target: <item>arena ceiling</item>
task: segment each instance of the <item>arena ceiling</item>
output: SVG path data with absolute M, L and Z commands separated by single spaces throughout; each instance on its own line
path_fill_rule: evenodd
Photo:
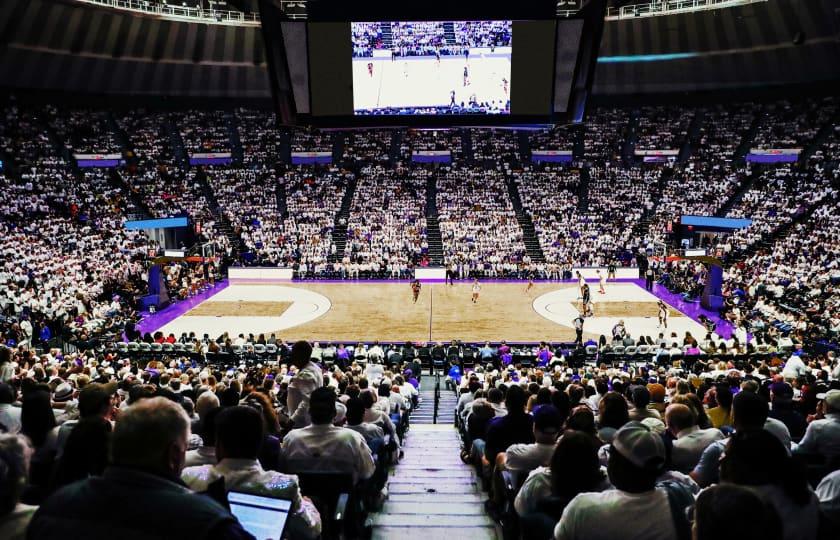
M 9 88 L 57 90 L 89 93 L 256 98 L 270 97 L 262 37 L 258 26 L 206 24 L 165 20 L 61 0 L 5 0 L 0 3 L 0 82 Z M 840 0 L 776 0 L 726 9 L 656 17 L 643 17 L 606 22 L 594 92 L 600 95 L 676 92 L 840 80 Z

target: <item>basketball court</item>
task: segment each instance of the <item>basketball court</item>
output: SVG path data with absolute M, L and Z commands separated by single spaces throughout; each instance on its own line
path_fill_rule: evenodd
M 456 104 L 467 103 L 473 94 L 479 102 L 495 102 L 503 103 L 509 99 L 510 85 L 505 89 L 502 79 L 511 80 L 510 47 L 500 47 L 491 53 L 477 48 L 467 61 L 464 56 L 442 56 L 440 62 L 433 56 L 386 58 L 353 58 L 353 88 L 355 109 L 374 109 L 384 107 L 417 107 L 448 106 L 451 101 L 450 91 L 454 91 Z M 464 84 L 463 69 L 468 66 L 469 77 L 468 83 Z M 373 64 L 372 73 L 368 71 L 368 63 Z
M 306 282 L 260 283 L 235 282 L 199 303 L 181 302 L 165 310 L 182 310 L 181 314 L 161 326 L 153 327 L 155 315 L 143 325 L 146 331 L 160 330 L 166 334 L 188 332 L 215 337 L 227 332 L 233 336 L 240 334 L 276 334 L 277 338 L 351 342 L 366 341 L 449 341 L 455 339 L 471 342 L 506 340 L 510 342 L 574 341 L 573 319 L 579 314 L 579 291 L 576 283 L 538 283 L 526 294 L 523 282 L 484 282 L 478 303 L 471 302 L 471 282 L 460 282 L 452 286 L 441 283 L 425 283 L 417 303 L 413 303 L 409 282 L 362 282 Z M 598 294 L 596 284 L 591 284 L 595 315 L 587 318 L 584 327 L 586 336 L 596 339 L 602 334 L 609 335 L 613 326 L 621 319 L 633 337 L 643 334 L 655 337 L 664 329 L 658 328 L 658 297 L 633 282 L 607 283 L 606 294 Z M 667 329 L 681 336 L 687 331 L 698 337 L 705 334 L 703 327 L 672 305 Z

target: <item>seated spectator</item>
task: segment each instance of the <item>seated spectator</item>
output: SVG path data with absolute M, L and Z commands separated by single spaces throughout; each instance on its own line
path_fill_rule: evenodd
M 731 425 L 731 411 L 733 395 L 728 384 L 716 384 L 714 391 L 714 396 L 717 406 L 712 408 L 708 409 L 707 414 L 714 428 L 720 429 L 724 426 Z
M 345 427 L 359 433 L 364 437 L 366 442 L 372 453 L 376 453 L 379 447 L 384 442 L 384 432 L 382 428 L 376 425 L 369 423 L 363 421 L 365 410 L 364 403 L 358 398 L 351 398 L 345 403 L 347 410 Z
M 610 447 L 608 470 L 609 479 L 615 489 L 597 493 L 581 493 L 569 502 L 554 530 L 554 537 L 559 540 L 586 539 L 591 540 L 620 538 L 630 540 L 668 540 L 689 534 L 687 521 L 684 533 L 678 530 L 673 515 L 680 515 L 693 499 L 690 490 L 673 482 L 665 487 L 657 487 L 656 482 L 665 465 L 666 451 L 663 439 L 638 422 L 630 422 L 617 432 Z M 670 500 L 672 496 L 677 502 L 677 507 L 672 510 Z
M 729 440 L 724 456 L 721 460 L 720 475 L 722 482 L 748 486 L 768 503 L 774 507 L 780 518 L 785 540 L 812 540 L 817 538 L 819 515 L 819 501 L 808 484 L 804 468 L 797 465 L 781 442 L 766 430 L 759 429 L 737 431 Z
M 552 405 L 542 405 L 533 415 L 533 433 L 535 442 L 531 444 L 520 443 L 509 446 L 505 452 L 500 454 L 497 466 L 501 464 L 507 469 L 522 474 L 526 474 L 540 466 L 548 466 L 555 449 L 556 443 L 562 427 L 562 421 L 559 411 Z
M 189 492 L 179 481 L 183 466 L 190 423 L 182 407 L 163 397 L 146 398 L 122 411 L 113 433 L 109 465 L 102 477 L 90 478 L 64 487 L 48 498 L 37 511 L 29 526 L 28 537 L 48 540 L 71 537 L 97 538 L 130 537 L 159 538 L 185 537 L 205 539 L 239 539 L 249 537 L 234 517 L 211 499 Z
M 629 414 L 627 402 L 624 397 L 616 392 L 607 392 L 599 402 L 598 411 L 598 436 L 601 441 L 608 444 L 612 441 L 615 433 L 629 421 Z
M 31 446 L 25 437 L 13 434 L 0 434 L 0 530 L 4 539 L 11 540 L 23 540 L 26 536 L 26 530 L 37 507 L 23 504 L 19 501 L 28 475 L 29 460 L 32 451 Z
M 794 451 L 799 454 L 805 454 L 820 455 L 827 459 L 831 459 L 840 456 L 840 390 L 829 390 L 822 401 L 822 412 L 824 417 L 813 420 L 808 426 L 804 436 L 799 444 L 795 446 Z
M 601 491 L 611 488 L 605 470 L 600 466 L 598 458 L 599 441 L 591 435 L 567 429 L 560 438 L 551 459 L 550 467 L 540 467 L 532 471 L 519 491 L 515 500 L 516 513 L 521 517 L 540 511 L 543 501 L 554 499 L 548 502 L 550 507 L 544 510 L 552 519 L 546 537 L 550 536 L 554 526 L 559 519 L 565 505 L 580 493 Z M 569 467 L 569 463 L 574 463 L 575 467 Z
M 337 470 L 352 473 L 355 479 L 360 480 L 370 478 L 374 472 L 374 464 L 371 451 L 362 435 L 352 430 L 334 426 L 333 421 L 336 415 L 336 397 L 333 389 L 322 387 L 312 392 L 310 399 L 310 413 L 312 421 L 311 426 L 293 430 L 287 434 L 282 443 L 283 454 L 291 471 L 312 470 Z
M 766 429 L 784 443 L 786 428 L 779 422 L 768 418 L 769 408 L 767 402 L 755 393 L 742 391 L 733 398 L 732 414 L 734 431 L 745 430 Z M 720 469 L 720 459 L 725 449 L 728 439 L 716 441 L 707 446 L 703 452 L 699 461 L 689 475 L 702 488 L 718 482 Z M 782 431 L 778 430 L 780 425 Z M 789 441 L 789 434 L 786 439 Z
M 5 432 L 13 434 L 19 433 L 21 428 L 21 408 L 13 405 L 16 400 L 16 391 L 14 387 L 6 383 L 0 383 L 0 425 Z
M 649 417 L 660 419 L 661 417 L 657 410 L 649 407 L 651 399 L 651 394 L 646 386 L 635 386 L 630 392 L 630 400 L 634 406 L 629 412 L 629 418 L 633 421 L 641 421 Z
M 206 491 L 209 485 L 223 477 L 226 491 L 240 491 L 290 500 L 292 504 L 287 530 L 289 535 L 296 538 L 317 538 L 321 531 L 321 521 L 319 513 L 310 500 L 301 496 L 296 476 L 263 470 L 257 458 L 264 436 L 264 428 L 261 416 L 255 409 L 245 406 L 237 406 L 221 410 L 216 417 L 216 455 L 218 460 L 216 464 L 184 468 L 180 478 L 193 490 L 199 492 Z
M 751 489 L 732 484 L 719 484 L 702 491 L 697 497 L 694 508 L 694 518 L 693 539 L 698 540 L 741 540 L 745 538 L 762 538 L 770 540 L 782 540 L 782 525 L 778 513 L 756 493 Z M 750 519 L 743 518 L 750 515 Z
M 202 412 L 203 418 L 201 422 L 201 433 L 202 445 L 195 449 L 187 451 L 185 459 L 185 467 L 193 467 L 201 465 L 212 465 L 218 462 L 216 454 L 216 418 L 222 409 L 218 407 Z
M 778 420 L 783 423 L 790 431 L 791 437 L 794 441 L 800 441 L 804 435 L 807 427 L 807 423 L 805 418 L 796 408 L 793 401 L 794 393 L 793 389 L 788 383 L 782 382 L 778 382 L 770 385 L 771 399 L 771 409 L 768 417 Z
M 821 514 L 824 519 L 821 523 L 821 530 L 829 534 L 821 534 L 820 538 L 829 538 L 832 531 L 840 530 L 840 469 L 824 477 L 815 490 L 820 503 Z
M 492 467 L 496 462 L 497 456 L 511 446 L 518 443 L 529 444 L 534 443 L 533 424 L 533 417 L 525 412 L 525 407 L 527 400 L 527 394 L 519 385 L 513 385 L 507 391 L 505 402 L 507 414 L 491 421 L 487 429 L 484 456 L 487 464 Z
M 674 469 L 680 472 L 687 473 L 692 471 L 700 459 L 705 449 L 712 443 L 724 438 L 723 432 L 715 428 L 701 429 L 698 425 L 694 413 L 688 406 L 680 404 L 672 404 L 666 410 L 665 419 L 669 432 L 674 438 L 671 455 L 671 462 Z
M 305 341 L 298 341 L 293 345 L 289 361 L 297 370 L 288 385 L 287 402 L 288 415 L 295 428 L 309 425 L 308 403 L 309 397 L 314 390 L 323 386 L 323 375 L 320 367 L 311 361 L 312 346 Z

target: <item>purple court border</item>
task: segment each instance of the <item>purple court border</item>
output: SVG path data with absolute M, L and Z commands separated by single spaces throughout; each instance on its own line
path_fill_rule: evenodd
M 231 280 L 226 279 L 217 283 L 214 287 L 191 298 L 177 302 L 156 313 L 141 312 L 142 320 L 135 326 L 140 333 L 153 333 L 193 308 L 219 293 L 231 284 Z M 732 324 L 720 318 L 718 313 L 702 307 L 699 302 L 685 302 L 678 293 L 671 293 L 665 286 L 655 283 L 652 294 L 678 310 L 698 323 L 700 315 L 704 315 L 717 323 L 716 333 L 724 339 L 730 339 L 734 329 Z M 234 279 L 233 283 L 295 284 L 297 285 L 330 283 L 353 284 L 409 283 L 413 280 L 343 280 L 339 279 L 311 280 L 260 280 Z M 643 288 L 646 280 L 635 278 L 618 278 L 606 283 L 631 283 Z M 481 283 L 526 283 L 525 280 L 490 279 L 481 281 Z M 573 283 L 578 280 L 534 280 L 535 283 Z M 442 283 L 446 280 L 432 279 L 434 280 L 420 280 L 426 283 Z M 469 283 L 473 280 L 465 279 L 456 282 Z M 598 279 L 586 279 L 587 282 L 598 282 Z
M 229 286 L 229 281 L 226 279 L 215 284 L 215 286 L 190 298 L 173 303 L 169 306 L 159 311 L 152 313 L 145 311 L 140 312 L 141 321 L 136 324 L 136 330 L 143 334 L 147 333 L 153 333 L 164 326 L 205 301 L 214 296 Z

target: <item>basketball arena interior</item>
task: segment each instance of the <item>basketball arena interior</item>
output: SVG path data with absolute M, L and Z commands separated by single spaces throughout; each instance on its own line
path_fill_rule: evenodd
M 0 539 L 274 539 L 621 540 L 838 539 L 840 531 L 840 0 L 531 0 L 527 2 L 290 0 L 2 0 L 0 15 Z

